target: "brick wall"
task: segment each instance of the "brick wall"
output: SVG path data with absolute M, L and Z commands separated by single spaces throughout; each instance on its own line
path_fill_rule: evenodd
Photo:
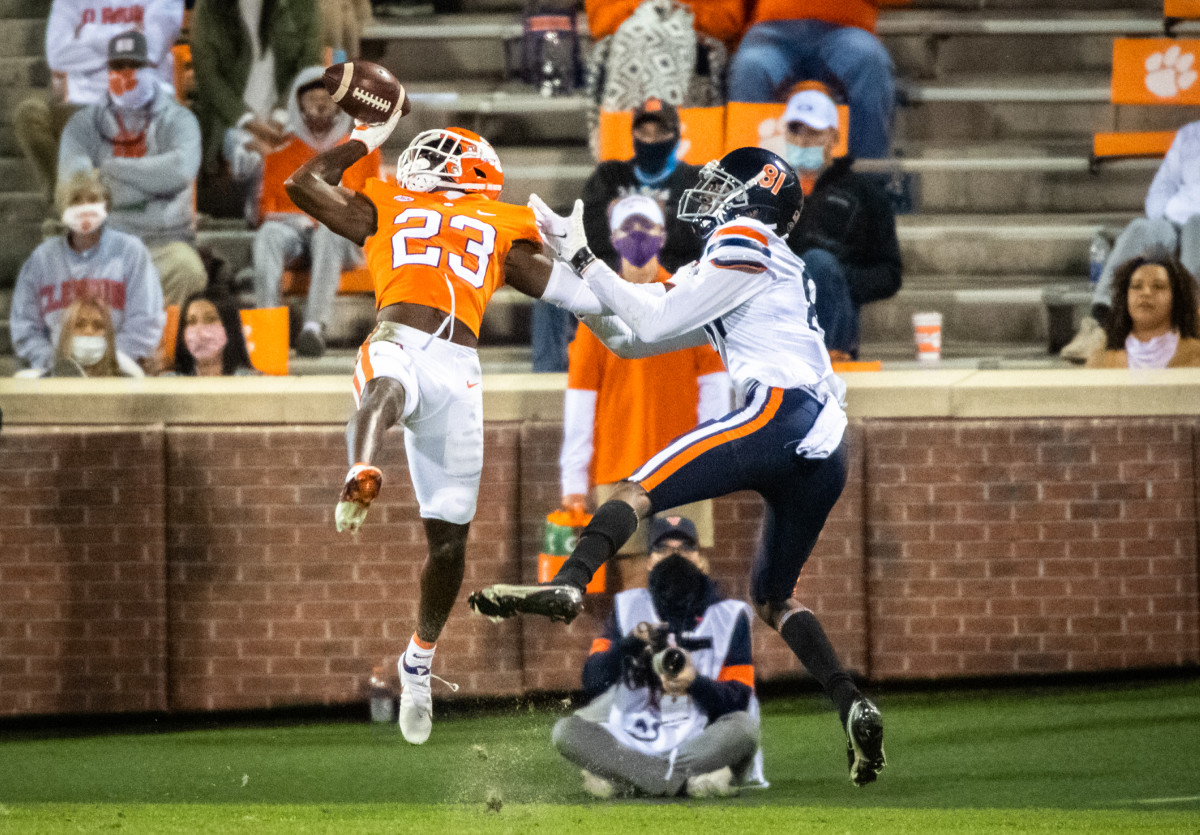
M 167 434 L 169 479 L 167 538 L 170 562 L 172 709 L 246 708 L 305 702 L 342 702 L 362 698 L 364 682 L 373 665 L 383 663 L 394 679 L 397 659 L 415 628 L 421 568 L 427 552 L 424 531 L 404 461 L 402 436 L 391 432 L 384 489 L 357 536 L 335 533 L 332 513 L 346 469 L 343 428 L 172 429 Z M 475 586 L 512 573 L 515 551 L 516 426 L 499 424 L 486 428 L 484 484 L 470 538 L 464 591 L 439 645 L 437 672 L 471 695 L 521 692 L 522 679 L 518 621 L 496 626 L 468 614 L 464 596 Z
M 875 422 L 867 429 L 867 510 L 872 677 L 921 678 L 957 675 L 995 675 L 1195 664 L 1198 656 L 1194 424 L 1186 420 L 1116 420 L 929 422 Z
M 158 428 L 83 430 L 6 429 L 0 436 L 0 714 L 158 710 L 166 708 L 166 627 L 163 436 Z
M 415 624 L 420 569 L 427 551 L 397 432 L 391 439 L 384 494 L 357 538 L 335 535 L 331 515 L 345 469 L 343 429 L 337 426 L 267 427 L 8 428 L 0 436 L 0 714 L 250 707 L 359 700 L 372 665 L 385 662 L 390 673 Z M 876 680 L 1191 665 L 1200 660 L 1196 531 L 1197 423 L 1189 419 L 1110 419 L 1106 420 L 866 421 L 851 425 L 848 485 L 798 583 L 799 598 L 819 614 L 847 666 Z M 470 541 L 464 590 L 439 647 L 437 671 L 472 695 L 576 688 L 582 659 L 611 607 L 611 594 L 589 597 L 587 612 L 568 628 L 531 618 L 497 625 L 467 613 L 465 594 L 492 581 L 533 581 L 545 513 L 558 502 L 558 423 L 488 423 L 483 487 Z M 758 496 L 741 492 L 715 501 L 716 541 L 709 554 L 715 575 L 730 595 L 744 596 L 764 510 Z M 755 625 L 756 661 L 762 679 L 793 675 L 800 667 L 776 635 Z

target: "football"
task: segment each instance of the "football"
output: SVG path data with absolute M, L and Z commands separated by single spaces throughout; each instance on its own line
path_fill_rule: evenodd
M 356 120 L 369 124 L 385 123 L 399 105 L 402 116 L 409 111 L 410 105 L 403 87 L 391 72 L 379 65 L 368 61 L 353 61 L 333 65 L 326 69 L 323 78 L 324 86 L 338 106 Z

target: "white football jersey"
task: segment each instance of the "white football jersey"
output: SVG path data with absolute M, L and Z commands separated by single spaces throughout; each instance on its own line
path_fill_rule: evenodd
M 815 311 L 815 284 L 805 275 L 803 262 L 771 228 L 752 218 L 737 218 L 718 227 L 709 237 L 702 257 L 690 274 L 683 269 L 671 281 L 679 287 L 692 282 L 703 285 L 705 294 L 738 302 L 703 326 L 741 393 L 752 380 L 777 388 L 819 388 L 823 382 L 834 381 L 834 394 L 841 400 L 842 390 L 832 368 Z

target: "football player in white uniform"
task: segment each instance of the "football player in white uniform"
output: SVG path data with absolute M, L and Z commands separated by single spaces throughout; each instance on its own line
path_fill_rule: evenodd
M 703 168 L 699 183 L 682 196 L 677 217 L 692 222 L 707 241 L 701 261 L 681 268 L 666 285 L 633 285 L 623 281 L 588 249 L 577 207 L 570 219 L 559 218 L 533 202 L 544 238 L 554 242 L 610 314 L 583 316 L 583 320 L 619 356 L 641 356 L 711 342 L 721 354 L 744 405 L 677 438 L 619 485 L 611 499 L 599 508 L 567 561 L 550 584 L 526 586 L 494 585 L 470 596 L 473 609 L 496 619 L 526 612 L 568 622 L 582 609 L 582 591 L 596 570 L 633 534 L 640 520 L 658 511 L 743 490 L 759 491 L 767 504 L 762 547 L 752 568 L 752 597 L 757 613 L 780 635 L 837 706 L 846 733 L 851 780 L 859 787 L 875 780 L 884 763 L 882 718 L 875 705 L 861 694 L 839 662 L 816 616 L 793 596 L 797 578 L 846 482 L 844 383 L 833 373 L 813 307 L 815 288 L 784 240 L 799 216 L 803 193 L 794 171 L 780 156 L 760 148 L 740 148 Z

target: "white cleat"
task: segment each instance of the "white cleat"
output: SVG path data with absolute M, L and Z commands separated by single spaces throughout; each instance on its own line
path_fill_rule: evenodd
M 730 767 L 726 766 L 720 769 L 691 777 L 686 782 L 686 792 L 689 797 L 697 798 L 718 797 L 729 797 L 738 795 L 740 790 L 738 786 L 733 783 L 733 775 Z
M 431 670 L 424 662 L 409 666 L 405 655 L 401 655 L 398 664 L 401 686 L 401 694 L 399 708 L 399 725 L 403 736 L 409 744 L 419 745 L 424 743 L 430 736 L 432 725 Z

